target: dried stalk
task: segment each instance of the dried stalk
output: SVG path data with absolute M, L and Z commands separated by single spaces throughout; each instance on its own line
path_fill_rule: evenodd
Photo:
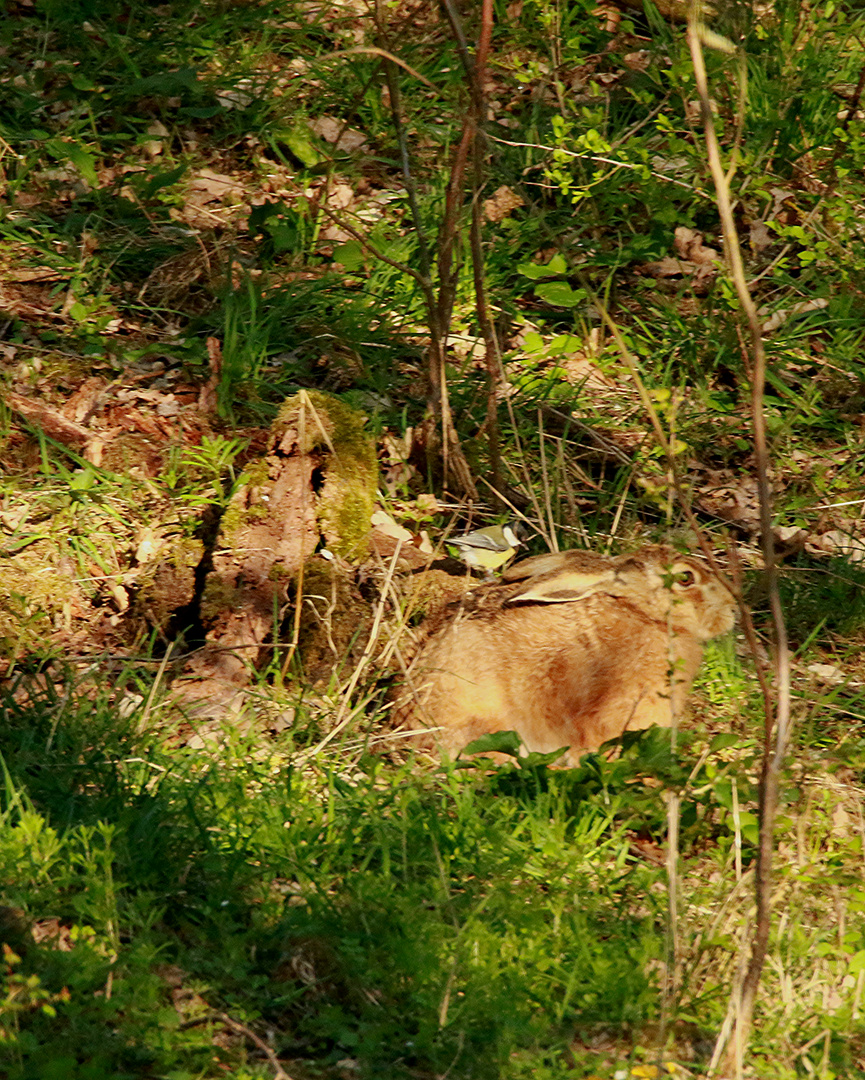
M 348 727 L 359 707 L 351 708 L 351 699 L 361 678 L 366 671 L 377 647 L 383 619 L 386 609 L 387 598 L 401 551 L 401 543 L 398 542 L 387 569 L 386 578 L 376 608 L 368 640 L 347 684 L 341 695 L 341 700 L 332 728 L 316 745 L 299 755 L 298 760 L 303 761 L 314 758 L 331 742 Z
M 264 1055 L 273 1070 L 274 1080 L 292 1080 L 289 1074 L 284 1071 L 275 1052 L 263 1039 L 248 1026 L 236 1020 L 229 1015 L 220 1011 L 214 1011 L 181 1023 L 180 1028 L 182 1030 L 218 1020 L 235 1032 L 250 1040 Z
M 427 353 L 427 415 L 424 425 L 424 442 L 428 460 L 441 453 L 444 489 L 453 481 L 457 493 L 473 501 L 477 499 L 477 490 L 455 428 L 450 407 L 446 376 L 447 342 L 456 287 L 456 271 L 453 266 L 453 256 L 458 230 L 460 199 L 469 145 L 465 129 L 453 163 L 438 244 L 438 294 L 433 287 L 431 259 L 421 223 L 406 136 L 401 114 L 399 89 L 395 68 L 396 57 L 388 50 L 381 50 L 390 98 L 391 113 L 400 148 L 401 163 L 413 220 L 418 237 L 421 269 L 411 273 L 421 288 L 425 300 L 430 341 Z M 375 14 L 377 31 L 384 44 L 388 44 L 383 5 L 377 0 Z
M 472 133 L 473 191 L 471 209 L 470 245 L 472 260 L 476 313 L 484 342 L 488 383 L 487 418 L 486 422 L 493 490 L 500 490 L 502 486 L 498 408 L 498 399 L 505 380 L 500 347 L 487 297 L 482 237 L 483 217 L 481 195 L 485 183 L 487 148 L 486 126 L 487 106 L 485 88 L 487 64 L 493 25 L 493 0 L 482 0 L 481 23 L 474 59 L 469 54 L 459 16 L 453 4 L 447 0 L 445 6 L 459 49 L 471 97 L 471 105 L 464 128 Z
M 776 698 L 773 702 L 768 686 L 764 690 L 764 746 L 760 786 L 760 837 L 756 863 L 755 886 L 757 916 L 752 938 L 750 960 L 743 978 L 733 991 L 735 1018 L 735 1068 L 740 1076 L 743 1056 L 751 1027 L 756 993 L 768 948 L 771 912 L 771 877 L 775 820 L 779 801 L 781 773 L 790 737 L 790 662 L 785 625 L 778 586 L 778 566 L 772 530 L 772 502 L 768 476 L 769 458 L 764 412 L 766 360 L 756 308 L 748 288 L 731 203 L 728 179 L 724 172 L 711 107 L 702 44 L 704 39 L 715 45 L 725 45 L 702 27 L 696 2 L 689 9 L 687 35 L 701 107 L 708 160 L 715 188 L 723 235 L 725 256 L 747 324 L 751 341 L 751 406 L 760 511 L 761 542 L 775 641 L 774 669 Z

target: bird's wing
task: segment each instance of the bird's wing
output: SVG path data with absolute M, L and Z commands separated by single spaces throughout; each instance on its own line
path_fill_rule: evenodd
M 506 541 L 498 542 L 494 539 L 482 533 L 471 533 L 464 536 L 448 538 L 447 543 L 462 547 L 479 548 L 496 551 L 504 550 L 509 546 Z M 504 542 L 505 547 L 501 546 Z
M 536 580 L 526 588 L 508 598 L 508 603 L 567 603 L 583 599 L 600 591 L 615 580 L 616 574 L 614 569 L 610 567 L 597 571 L 587 571 L 567 570 L 551 574 L 540 581 Z

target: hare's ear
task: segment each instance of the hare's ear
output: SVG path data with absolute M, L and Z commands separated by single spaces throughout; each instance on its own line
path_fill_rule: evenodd
M 566 552 L 550 552 L 523 559 L 505 569 L 501 576 L 504 581 L 518 581 L 526 578 L 535 577 L 564 569 L 570 560 L 570 554 Z
M 566 603 L 578 601 L 600 590 L 616 578 L 615 569 L 607 568 L 602 570 L 592 571 L 579 571 L 575 570 L 554 574 L 542 581 L 531 584 L 525 589 L 509 598 L 507 603 Z

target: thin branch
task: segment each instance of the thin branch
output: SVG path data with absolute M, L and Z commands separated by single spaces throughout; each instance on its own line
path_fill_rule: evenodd
M 378 47 L 364 46 L 347 49 L 326 54 L 328 58 L 340 57 L 361 54 L 367 54 L 380 57 L 391 63 L 399 65 L 414 77 L 432 89 L 437 90 L 434 84 L 396 55 Z
M 493 491 L 498 491 L 502 486 L 498 405 L 499 395 L 505 382 L 501 351 L 487 297 L 482 233 L 483 221 L 481 195 L 485 181 L 486 145 L 485 126 L 487 107 L 484 85 L 493 25 L 493 0 L 482 0 L 481 24 L 474 60 L 470 56 L 458 12 L 449 0 L 444 1 L 465 70 L 472 103 L 466 126 L 472 133 L 473 191 L 471 209 L 470 239 L 476 312 L 481 333 L 484 340 L 487 375 L 487 431 Z
M 741 306 L 746 318 L 751 338 L 752 380 L 751 406 L 760 511 L 761 539 L 770 608 L 775 638 L 774 660 L 777 698 L 774 704 L 766 702 L 765 738 L 760 787 L 760 837 L 756 864 L 755 885 L 757 916 L 752 940 L 750 961 L 741 985 L 733 992 L 739 1003 L 736 1012 L 736 1056 L 738 1065 L 750 1031 L 757 988 L 768 949 L 771 909 L 771 877 L 775 820 L 779 801 L 781 773 L 790 736 L 790 662 L 786 631 L 778 585 L 778 566 L 772 529 L 772 501 L 768 473 L 770 463 L 763 403 L 766 374 L 766 359 L 757 312 L 747 284 L 730 198 L 729 187 L 722 163 L 712 112 L 702 46 L 703 33 L 697 4 L 692 2 L 689 12 L 687 34 L 700 102 L 709 165 L 716 190 L 716 198 L 722 226 L 725 255 Z
M 275 1080 L 293 1080 L 290 1076 L 282 1067 L 277 1056 L 271 1047 L 258 1035 L 252 1029 L 223 1012 L 216 1011 L 182 1022 L 180 1026 L 181 1030 L 195 1027 L 204 1023 L 211 1023 L 217 1020 L 252 1042 L 266 1057 L 272 1069 Z
M 645 172 L 646 166 L 642 163 L 631 163 L 603 156 L 577 151 L 571 151 L 562 147 L 526 142 L 505 139 L 488 133 L 489 140 L 499 144 L 516 148 L 524 148 L 540 150 L 550 153 L 554 152 L 563 156 L 578 159 L 583 159 L 627 170 Z M 708 200 L 711 199 L 711 195 L 689 183 L 675 179 L 650 169 L 649 173 L 654 179 L 683 188 Z M 607 181 L 608 175 L 600 178 L 585 186 L 588 188 Z
M 402 115 L 401 94 L 395 66 L 399 61 L 388 52 L 383 50 L 385 62 L 384 67 L 389 96 L 390 111 L 399 148 L 403 179 L 408 197 L 411 215 L 418 242 L 420 271 L 432 289 L 432 266 L 429 248 L 421 218 L 417 196 L 417 190 L 411 167 L 407 135 Z M 381 8 L 383 0 L 376 0 L 375 15 L 376 30 L 382 41 L 387 42 L 387 32 L 386 23 Z

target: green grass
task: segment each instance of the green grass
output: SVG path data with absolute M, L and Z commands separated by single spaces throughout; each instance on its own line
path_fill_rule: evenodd
M 49 1076 L 62 1060 L 69 1076 L 222 1075 L 220 1061 L 240 1077 L 243 1049 L 216 1050 L 209 1027 L 223 1011 L 239 1022 L 268 1027 L 279 1055 L 313 1062 L 324 1076 L 346 1056 L 356 1060 L 361 1075 L 416 1076 L 453 1066 L 462 1076 L 508 1076 L 513 1053 L 563 1054 L 573 1023 L 638 1025 L 657 1011 L 649 965 L 662 947 L 663 904 L 646 901 L 658 872 L 629 857 L 627 829 L 616 821 L 623 779 L 582 778 L 586 790 L 608 788 L 608 798 L 588 800 L 579 783 L 546 776 L 515 778 L 504 788 L 473 772 L 434 774 L 410 763 L 397 769 L 376 757 L 293 766 L 285 748 L 232 739 L 210 754 L 179 751 L 135 735 L 133 722 L 119 724 L 113 694 L 58 699 L 37 680 L 20 680 L 4 710 L 6 775 L 2 851 L 3 902 L 47 933 L 40 946 L 28 943 L 20 962 L 7 953 L 5 1047 L 10 1077 Z M 197 1013 L 209 1021 L 184 1027 Z
M 142 695 L 152 677 L 131 665 L 108 680 L 78 682 L 58 668 L 16 679 L 2 699 L 4 782 L 0 867 L 5 942 L 0 1053 L 9 1078 L 271 1075 L 241 1024 L 266 1041 L 292 1075 L 337 1077 L 348 1060 L 356 1076 L 416 1078 L 447 1072 L 463 1077 L 602 1076 L 664 1058 L 700 1072 L 723 1014 L 740 937 L 748 925 L 748 868 L 756 841 L 754 740 L 744 732 L 685 738 L 678 759 L 671 758 L 668 732 L 631 737 L 617 761 L 591 754 L 578 770 L 555 772 L 540 763 L 444 770 L 343 747 L 310 758 L 294 749 L 290 736 L 263 740 L 260 726 L 242 735 L 230 728 L 200 751 L 183 744 L 180 722 L 138 732 Z M 804 766 L 817 751 L 800 745 L 780 824 L 776 920 L 753 1057 L 758 1076 L 786 1078 L 824 1055 L 837 1075 L 862 1075 L 861 967 L 865 971 L 865 902 L 859 882 L 861 843 L 848 777 L 865 759 L 859 737 L 821 779 Z M 649 853 L 664 842 L 667 814 L 658 784 L 681 791 L 679 991 L 664 990 L 668 952 L 666 871 Z M 728 713 L 737 668 L 727 650 L 715 648 L 697 694 Z M 735 851 L 740 842 L 746 879 L 736 888 Z

